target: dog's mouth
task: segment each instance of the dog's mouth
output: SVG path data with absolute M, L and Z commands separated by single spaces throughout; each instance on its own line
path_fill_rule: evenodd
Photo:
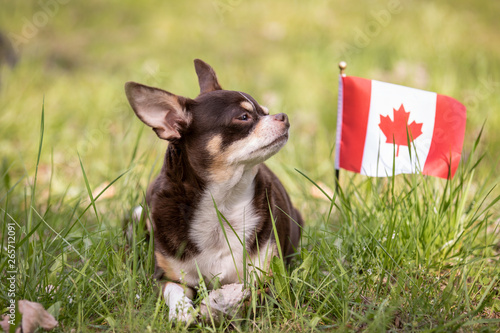
M 254 137 L 248 140 L 235 143 L 233 147 L 226 148 L 227 152 L 226 159 L 229 164 L 240 164 L 254 165 L 263 162 L 278 152 L 286 143 L 289 137 L 288 130 L 283 130 L 279 134 L 275 132 L 268 133 L 267 138 L 262 138 L 263 135 Z
M 287 142 L 288 138 L 288 132 L 285 133 L 278 137 L 270 143 L 264 146 L 258 148 L 249 153 L 250 156 L 258 152 L 267 152 L 264 154 L 269 156 L 265 157 L 266 159 L 271 156 L 267 154 L 269 153 L 270 151 L 271 155 L 275 153 Z
M 280 136 L 270 143 L 260 148 L 259 150 L 265 150 L 285 143 L 288 139 L 288 132 L 287 132 Z

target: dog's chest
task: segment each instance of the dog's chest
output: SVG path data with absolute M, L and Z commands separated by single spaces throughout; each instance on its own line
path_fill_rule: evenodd
M 244 261 L 244 247 L 249 248 L 248 239 L 255 239 L 255 231 L 259 223 L 259 218 L 253 203 L 255 187 L 253 183 L 241 189 L 236 189 L 228 193 L 222 188 L 210 187 L 203 193 L 190 222 L 189 238 L 197 247 L 199 251 L 197 255 L 182 262 L 178 262 L 179 268 L 185 274 L 184 278 L 188 284 L 199 280 L 199 272 L 206 279 L 218 278 L 223 283 L 238 282 L 243 271 Z

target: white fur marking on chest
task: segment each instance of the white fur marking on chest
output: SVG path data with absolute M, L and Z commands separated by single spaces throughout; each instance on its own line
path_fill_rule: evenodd
M 195 243 L 200 251 L 195 257 L 182 262 L 177 262 L 178 269 L 184 271 L 184 280 L 189 284 L 196 284 L 199 279 L 198 269 L 207 282 L 217 277 L 222 284 L 241 282 L 246 277 L 242 276 L 244 260 L 244 246 L 254 234 L 260 218 L 255 211 L 253 204 L 255 189 L 254 178 L 255 172 L 250 170 L 242 171 L 233 183 L 231 180 L 223 184 L 211 185 L 205 191 L 196 209 L 196 213 L 191 223 L 189 234 L 190 239 Z M 214 201 L 222 216 L 218 216 Z M 225 221 L 229 221 L 230 227 Z

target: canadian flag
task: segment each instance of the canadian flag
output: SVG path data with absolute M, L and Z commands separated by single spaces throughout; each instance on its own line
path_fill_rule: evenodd
M 457 170 L 461 155 L 466 125 L 466 109 L 461 103 L 452 98 L 432 92 L 356 77 L 340 76 L 339 91 L 335 167 L 371 176 L 385 177 L 403 173 L 419 173 L 444 178 L 452 178 Z

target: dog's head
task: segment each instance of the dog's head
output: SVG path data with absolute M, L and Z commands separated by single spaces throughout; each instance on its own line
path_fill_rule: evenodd
M 251 167 L 264 161 L 279 151 L 284 145 L 288 139 L 289 122 L 287 115 L 283 113 L 272 115 L 254 99 L 248 94 L 236 91 L 223 90 L 218 82 L 215 72 L 209 65 L 200 60 L 195 59 L 195 67 L 199 82 L 200 94 L 194 99 L 185 98 L 160 89 L 147 86 L 133 82 L 126 83 L 125 88 L 126 94 L 130 104 L 138 117 L 155 131 L 159 137 L 183 148 L 193 163 L 204 169 L 220 175 L 221 171 L 231 166 L 240 165 Z

